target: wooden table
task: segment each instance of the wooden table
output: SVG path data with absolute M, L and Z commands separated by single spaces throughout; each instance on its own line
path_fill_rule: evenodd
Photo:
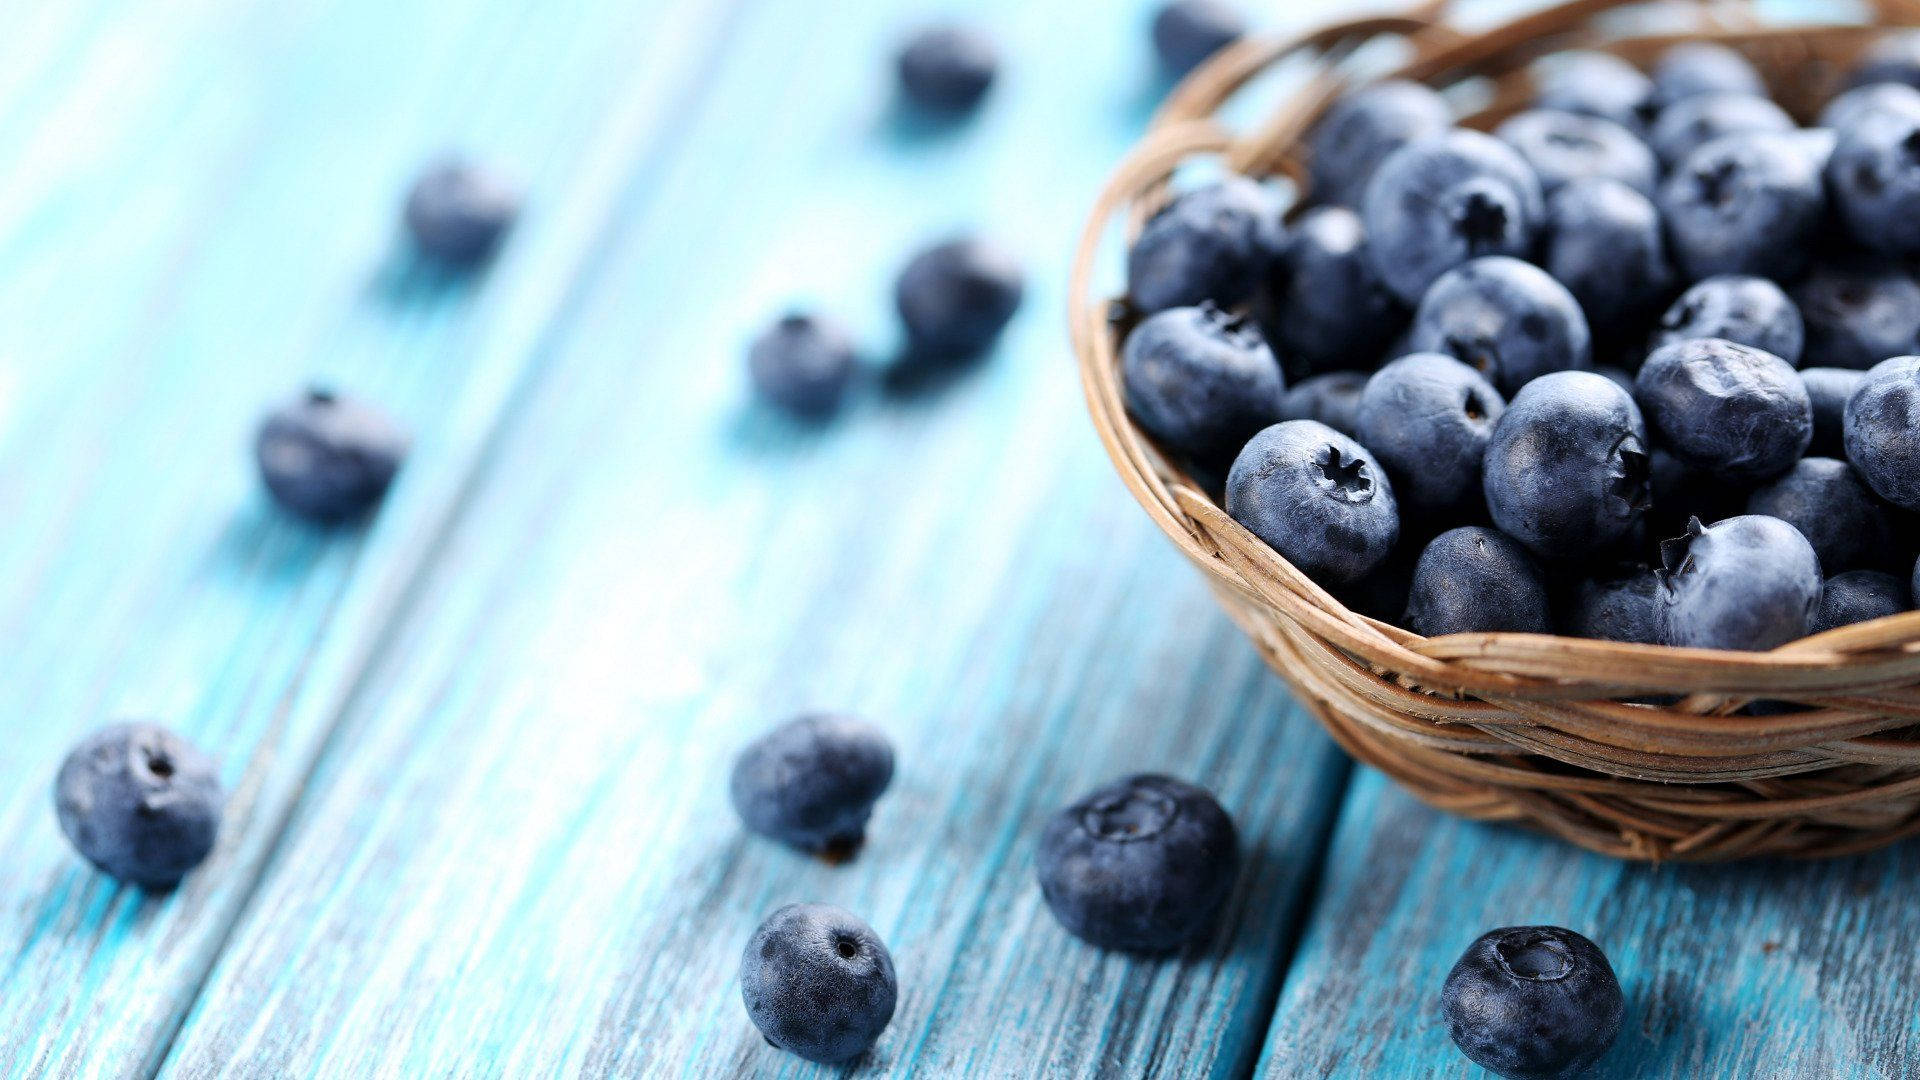
M 1495 925 L 1551 920 L 1583 930 L 1608 948 L 1630 993 L 1631 1017 L 1604 1077 L 1896 1077 L 1920 1071 L 1920 919 L 1914 847 L 1845 862 L 1704 869 L 1630 867 L 1428 811 L 1331 748 L 1114 480 L 1085 419 L 1063 332 L 1063 267 L 1083 209 L 1158 97 L 1142 45 L 1145 0 L 981 0 L 968 6 L 1007 46 L 1006 76 L 974 123 L 931 132 L 889 111 L 886 57 L 927 6 L 912 0 L 64 0 L 15 6 L 0 37 L 0 692 L 1 740 L 0 1075 L 232 1077 L 824 1075 L 764 1046 L 741 1010 L 734 970 L 743 940 L 774 905 L 817 898 L 863 913 L 891 944 L 903 982 L 899 1012 L 862 1075 L 1470 1076 L 1435 1015 L 1442 974 L 1471 937 Z M 1216 790 L 1241 824 L 1251 864 L 1217 934 L 1175 961 L 1128 961 L 1069 939 L 1039 902 L 1029 858 L 1043 816 L 1101 780 L 1143 768 L 1194 778 Z M 833 426 L 803 430 L 747 404 L 740 353 L 754 327 L 795 300 L 847 313 L 883 361 L 894 340 L 889 280 L 914 245 L 970 225 L 1007 237 L 1033 267 L 1028 304 L 996 357 L 949 381 L 882 378 Z M 74 858 L 54 825 L 48 786 L 65 749 L 85 730 L 127 715 L 161 718 L 217 752 L 234 796 L 216 857 L 170 897 L 118 888 Z M 835 869 L 741 834 L 723 790 L 730 755 L 763 726 L 809 707 L 871 716 L 897 740 L 901 769 L 857 861 Z M 262 408 L 316 378 L 382 400 L 417 430 L 417 451 L 370 529 L 317 533 L 274 514 L 256 488 L 247 442 Z M 471 283 L 438 278 L 395 254 L 396 195 L 423 161 L 450 146 L 508 165 L 527 182 L 530 209 L 495 267 Z M 1342 6 L 1314 0 L 1275 18 L 1297 27 Z

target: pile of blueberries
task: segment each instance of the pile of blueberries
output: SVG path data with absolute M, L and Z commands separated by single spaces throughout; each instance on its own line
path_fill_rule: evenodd
M 1274 191 L 1233 176 L 1183 192 L 1148 222 L 1129 253 L 1127 303 L 1118 308 L 1126 405 L 1141 429 L 1223 498 L 1229 514 L 1346 605 L 1424 635 L 1505 630 L 1712 649 L 1759 650 L 1914 607 L 1920 500 L 1920 280 L 1920 35 L 1880 41 L 1811 128 L 1797 127 L 1740 54 L 1709 42 L 1676 45 L 1648 73 L 1595 51 L 1549 57 L 1536 70 L 1537 101 L 1485 133 L 1456 126 L 1446 99 L 1408 80 L 1373 83 L 1334 104 L 1307 137 L 1310 205 L 1286 217 Z

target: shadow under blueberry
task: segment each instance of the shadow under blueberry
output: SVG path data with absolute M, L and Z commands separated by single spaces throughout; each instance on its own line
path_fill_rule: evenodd
M 979 109 L 950 115 L 932 112 L 917 106 L 896 94 L 890 99 L 885 112 L 881 114 L 876 125 L 877 133 L 888 143 L 898 147 L 910 149 L 942 144 L 957 138 L 962 130 L 968 127 Z
M 367 281 L 365 291 L 368 298 L 389 308 L 400 309 L 451 301 L 471 294 L 488 271 L 487 264 L 469 268 L 451 267 L 423 256 L 404 240 L 397 243 Z
M 880 378 L 880 390 L 883 398 L 896 403 L 911 403 L 934 399 L 946 393 L 984 367 L 993 350 L 972 354 L 947 354 L 905 349 L 883 371 Z

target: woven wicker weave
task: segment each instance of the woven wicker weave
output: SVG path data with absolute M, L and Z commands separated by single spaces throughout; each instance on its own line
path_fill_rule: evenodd
M 1426 639 L 1348 610 L 1234 521 L 1132 424 L 1124 409 L 1117 362 L 1120 333 L 1091 286 L 1116 214 L 1135 226 L 1166 199 L 1170 173 L 1192 157 L 1212 157 L 1249 176 L 1284 174 L 1303 185 L 1301 135 L 1351 81 L 1358 47 L 1381 36 L 1406 38 L 1414 58 L 1394 73 L 1441 86 L 1478 76 L 1491 80 L 1493 104 L 1464 121 L 1483 128 L 1530 99 L 1528 64 L 1553 50 L 1598 47 L 1644 65 L 1677 39 L 1713 39 L 1740 50 L 1758 65 L 1783 105 L 1804 118 L 1814 113 L 1879 27 L 1920 24 L 1920 0 L 1879 0 L 1867 26 L 1764 28 L 1739 4 L 1697 5 L 1691 32 L 1653 37 L 1610 37 L 1625 0 L 1576 0 L 1487 32 L 1463 35 L 1442 22 L 1444 3 L 1428 3 L 1407 14 L 1347 22 L 1284 42 L 1246 40 L 1222 53 L 1178 87 L 1097 200 L 1077 256 L 1071 288 L 1072 335 L 1095 425 L 1124 481 L 1157 523 L 1206 575 L 1224 606 L 1343 747 L 1436 806 L 1471 818 L 1524 823 L 1595 851 L 1637 859 L 1710 860 L 1765 855 L 1838 855 L 1875 847 L 1920 832 L 1920 612 L 1852 626 L 1759 654 L 1668 648 L 1536 635 L 1472 634 Z M 1242 85 L 1281 62 L 1313 65 L 1311 75 L 1254 130 L 1235 133 L 1213 116 Z M 1769 715 L 1734 715 L 1756 698 L 1799 703 L 1811 710 Z

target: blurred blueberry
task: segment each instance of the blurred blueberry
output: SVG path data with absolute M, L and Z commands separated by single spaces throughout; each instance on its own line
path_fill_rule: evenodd
M 1893 517 L 1846 461 L 1825 457 L 1807 457 L 1797 461 L 1789 471 L 1750 494 L 1745 512 L 1777 517 L 1796 527 L 1808 540 L 1819 558 L 1823 572 L 1829 576 L 1853 569 L 1885 567 L 1896 546 Z
M 1804 349 L 1805 329 L 1799 309 L 1779 286 L 1764 278 L 1742 275 L 1719 275 L 1696 282 L 1665 313 L 1651 343 L 1654 350 L 1684 340 L 1719 338 L 1772 353 L 1794 366 L 1799 363 Z
M 933 358 L 967 358 L 982 354 L 992 347 L 1022 302 L 1025 276 L 1017 259 L 1006 250 L 979 238 L 963 237 L 939 243 L 918 253 L 901 273 L 896 285 L 896 304 L 904 324 L 910 349 L 918 356 Z
M 1713 93 L 1736 93 L 1765 97 L 1768 91 L 1756 68 L 1739 53 L 1725 46 L 1708 42 L 1685 42 L 1669 48 L 1656 64 L 1653 73 L 1656 101 L 1663 111 L 1675 103 L 1696 96 Z
M 1160 211 L 1146 225 L 1128 254 L 1128 288 L 1131 301 L 1146 315 L 1172 307 L 1193 306 L 1209 299 L 1223 308 L 1237 307 L 1246 300 L 1266 273 L 1282 242 L 1279 206 L 1268 191 L 1253 181 L 1242 177 L 1231 177 L 1182 194 Z
M 1812 403 L 1814 431 L 1808 454 L 1829 457 L 1844 457 L 1844 415 L 1847 402 L 1866 380 L 1865 371 L 1836 368 L 1807 368 L 1800 371 L 1800 377 Z
M 1629 130 L 1613 121 L 1564 111 L 1533 109 L 1514 115 L 1499 125 L 1494 134 L 1515 149 L 1534 169 L 1547 195 L 1570 181 L 1587 178 L 1606 178 L 1616 180 L 1647 195 L 1653 193 L 1660 168 L 1651 149 Z
M 166 728 L 142 722 L 105 727 L 82 740 L 65 758 L 55 786 L 56 811 L 61 830 L 84 858 L 114 879 L 155 891 L 170 889 L 207 857 L 216 843 L 225 797 L 214 762 L 196 747 Z
M 1452 1040 L 1469 1059 L 1505 1080 L 1556 1080 L 1581 1074 L 1602 1057 L 1619 1034 L 1625 1002 L 1616 976 L 1603 953 L 1586 937 L 1553 925 L 1496 929 L 1476 939 L 1448 973 L 1442 993 L 1442 1009 Z
M 729 786 L 732 803 L 748 830 L 811 852 L 851 847 L 860 843 L 875 803 L 890 785 L 894 768 L 893 749 L 883 733 L 855 719 L 836 716 L 802 716 L 774 728 L 747 745 L 735 760 Z
M 1812 435 L 1811 401 L 1793 368 L 1774 354 L 1720 339 L 1692 339 L 1662 347 L 1649 356 L 1637 374 L 1635 396 L 1657 441 L 1692 466 L 1730 482 L 1753 482 L 1781 475 L 1804 453 Z
M 1632 397 L 1605 377 L 1591 372 L 1568 371 L 1546 374 L 1520 388 L 1497 423 L 1484 462 L 1483 488 L 1494 524 L 1538 556 L 1550 559 L 1596 555 L 1630 537 L 1641 523 L 1649 501 L 1649 465 L 1644 423 Z
M 1836 97 L 1824 108 L 1819 117 L 1818 126 L 1838 132 L 1852 126 L 1869 112 L 1882 110 L 1920 116 L 1920 90 L 1913 85 L 1895 82 L 1876 82 L 1858 86 Z
M 1818 560 L 1810 544 L 1799 531 L 1780 519 L 1759 515 L 1742 515 L 1703 528 L 1697 518 L 1690 523 L 1686 535 L 1662 543 L 1669 639 L 1676 646 L 1754 651 L 1770 649 L 1805 636 L 1819 602 L 1822 582 Z
M 1482 373 L 1504 393 L 1512 394 L 1531 380 L 1548 372 L 1591 367 L 1591 341 L 1587 321 L 1573 295 L 1543 269 L 1507 256 L 1487 256 L 1459 265 L 1434 281 L 1416 310 L 1410 342 L 1414 350 L 1450 354 Z
M 1897 256 L 1920 254 L 1920 110 L 1863 110 L 1850 125 L 1839 131 L 1838 142 L 1825 168 L 1825 178 L 1837 214 L 1858 242 L 1870 249 Z
M 1561 632 L 1574 637 L 1642 644 L 1664 644 L 1666 635 L 1661 582 L 1654 571 L 1644 565 L 1623 572 L 1581 580 L 1560 623 Z
M 1663 110 L 1650 132 L 1649 141 L 1660 162 L 1669 168 L 1682 161 L 1695 150 L 1720 137 L 1735 134 L 1767 132 L 1778 133 L 1794 131 L 1797 126 L 1786 112 L 1768 98 L 1748 94 L 1730 93 L 1712 93 L 1689 97 Z
M 1818 165 L 1791 136 L 1752 133 L 1722 137 L 1694 151 L 1666 178 L 1656 200 L 1665 221 L 1674 262 L 1691 281 L 1720 274 L 1748 274 L 1781 280 L 1793 278 L 1803 269 L 1825 213 L 1826 201 Z
M 1905 510 L 1920 511 L 1920 355 L 1891 358 L 1873 367 L 1848 403 L 1844 415 L 1844 444 L 1847 457 L 1861 476 L 1881 498 Z
M 1494 529 L 1468 525 L 1442 533 L 1427 545 L 1416 565 L 1404 622 L 1405 629 L 1424 636 L 1477 632 L 1553 633 L 1548 596 L 1540 570 L 1522 546 Z
M 1364 227 L 1358 214 L 1343 206 L 1322 206 L 1303 214 L 1295 223 L 1256 300 L 1264 328 L 1283 361 L 1293 372 L 1305 374 L 1370 365 L 1408 320 L 1407 310 L 1376 276 L 1369 258 Z
M 1279 367 L 1261 334 L 1245 317 L 1228 315 L 1206 301 L 1201 306 L 1167 309 L 1143 321 L 1128 337 L 1121 356 L 1127 410 L 1150 434 L 1174 453 L 1214 470 L 1225 469 L 1251 436 L 1280 419 L 1283 382 Z
M 1357 416 L 1360 399 L 1369 378 L 1367 373 L 1356 371 L 1337 371 L 1306 378 L 1286 391 L 1281 401 L 1281 419 L 1286 420 L 1309 420 L 1319 422 L 1349 437 L 1355 436 L 1358 430 Z
M 1658 211 L 1644 195 L 1612 179 L 1587 179 L 1561 186 L 1548 200 L 1549 223 L 1543 266 L 1574 296 L 1595 334 L 1617 340 L 1625 336 L 1624 326 L 1641 324 L 1671 296 L 1676 278 L 1668 259 Z
M 1809 627 L 1809 633 L 1814 634 L 1911 610 L 1909 583 L 1883 571 L 1857 570 L 1836 575 L 1825 581 L 1820 604 Z
M 756 391 L 768 401 L 803 417 L 823 417 L 838 410 L 856 369 L 856 350 L 850 333 L 836 321 L 810 313 L 793 312 L 783 316 L 753 341 L 748 352 L 748 370 Z
M 1653 83 L 1647 76 L 1627 62 L 1612 54 L 1590 51 L 1572 51 L 1549 59 L 1535 77 L 1538 88 L 1535 107 L 1566 111 L 1610 120 L 1638 134 L 1644 132 L 1655 115 Z
M 793 903 L 776 910 L 754 932 L 742 954 L 740 974 L 743 1001 L 750 1018 L 771 1045 L 812 1062 L 841 1065 L 862 1055 L 875 1043 L 894 1016 L 898 996 L 896 972 L 888 949 L 869 925 L 846 910 L 825 904 Z
M 388 415 L 370 404 L 317 387 L 269 414 L 258 431 L 255 448 L 257 463 L 266 488 L 279 506 L 296 516 L 320 524 L 339 524 L 367 515 L 385 495 L 408 449 L 409 437 Z
M 1174 76 L 1183 76 L 1244 35 L 1247 28 L 1245 16 L 1238 8 L 1221 0 L 1172 0 L 1160 7 L 1152 23 L 1152 39 L 1160 64 L 1167 73 Z
M 1361 88 L 1333 104 L 1307 135 L 1313 195 L 1317 202 L 1360 206 L 1375 171 L 1388 156 L 1409 142 L 1445 132 L 1452 124 L 1451 110 L 1437 92 L 1423 84 L 1406 80 L 1390 80 Z
M 1256 435 L 1235 459 L 1225 488 L 1228 514 L 1308 576 L 1325 584 L 1351 583 L 1365 576 L 1384 560 L 1398 540 L 1400 524 L 1396 499 L 1386 475 L 1371 454 L 1354 440 L 1319 422 L 1302 420 L 1279 423 Z
M 1417 353 L 1389 362 L 1366 383 L 1356 415 L 1357 437 L 1385 467 L 1397 499 L 1409 514 L 1432 514 L 1447 518 L 1478 504 L 1481 497 L 1481 462 L 1494 425 L 1505 406 L 1504 399 L 1480 373 L 1450 356 L 1436 353 Z
M 1920 351 L 1920 285 L 1902 266 L 1873 259 L 1819 262 L 1791 291 L 1805 322 L 1807 362 L 1817 366 L 1865 370 L 1886 359 Z
M 483 261 L 493 253 L 520 210 L 520 195 L 511 185 L 484 167 L 454 158 L 430 166 L 415 182 L 406 199 L 403 217 L 407 228 L 421 254 L 453 267 L 467 267 Z
M 1410 304 L 1419 302 L 1435 279 L 1456 266 L 1484 255 L 1529 256 L 1545 223 L 1545 204 L 1539 181 L 1530 165 L 1502 141 L 1474 130 L 1456 129 L 1407 144 L 1383 160 L 1366 196 L 1362 211 L 1374 270 L 1394 293 Z
M 961 25 L 943 25 L 926 28 L 914 34 L 899 52 L 896 61 L 899 85 L 907 100 L 928 113 L 953 117 L 976 108 L 995 80 L 1000 60 L 998 47 L 992 38 L 975 28 Z
M 1848 86 L 1860 86 L 1877 83 L 1898 83 L 1920 88 L 1920 34 L 1913 31 L 1903 31 L 1881 37 L 1865 50 L 1848 79 Z

